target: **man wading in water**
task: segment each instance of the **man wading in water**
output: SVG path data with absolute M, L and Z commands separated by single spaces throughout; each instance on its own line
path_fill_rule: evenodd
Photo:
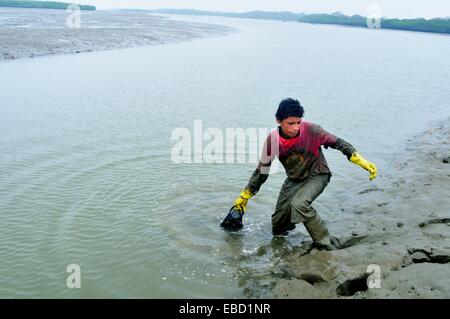
M 261 159 L 256 169 L 253 173 L 247 185 L 235 201 L 233 209 L 234 214 L 230 213 L 221 225 L 226 228 L 230 221 L 239 220 L 240 227 L 242 227 L 242 216 L 245 211 L 248 200 L 258 192 L 262 184 L 267 180 L 271 163 L 276 156 L 286 170 L 287 177 L 280 191 L 275 210 L 272 216 L 272 235 L 287 235 L 288 231 L 295 229 L 297 223 L 303 222 L 317 249 L 331 250 L 339 248 L 338 238 L 330 237 L 327 227 L 311 204 L 323 191 L 331 179 L 331 173 L 322 151 L 321 146 L 340 150 L 351 162 L 360 166 L 370 173 L 370 180 L 374 179 L 377 174 L 376 166 L 359 155 L 351 144 L 329 133 L 318 125 L 303 120 L 304 110 L 298 100 L 288 98 L 280 102 L 275 118 L 280 126 L 267 137 Z

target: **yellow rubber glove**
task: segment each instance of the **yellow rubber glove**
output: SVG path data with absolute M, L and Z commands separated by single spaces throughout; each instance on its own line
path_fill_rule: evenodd
M 353 163 L 360 166 L 366 170 L 369 171 L 370 175 L 369 179 L 372 180 L 377 176 L 377 169 L 374 163 L 372 163 L 364 159 L 359 153 L 355 152 L 351 155 L 350 161 Z
M 254 196 L 248 189 L 244 189 L 240 194 L 241 195 L 237 198 L 236 199 L 234 204 L 238 210 L 242 212 L 243 213 L 245 213 L 247 202 L 248 204 L 248 199 L 249 199 Z

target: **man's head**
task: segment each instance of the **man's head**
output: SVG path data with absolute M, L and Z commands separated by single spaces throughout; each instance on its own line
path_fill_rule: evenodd
M 299 101 L 289 98 L 288 98 L 281 101 L 279 105 L 278 109 L 275 115 L 277 122 L 280 126 L 283 134 L 289 137 L 294 137 L 298 134 L 300 126 L 301 121 L 304 114 L 304 110 Z

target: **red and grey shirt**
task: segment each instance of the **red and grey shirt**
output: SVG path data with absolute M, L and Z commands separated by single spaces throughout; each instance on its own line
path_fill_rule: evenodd
M 352 145 L 345 141 L 326 131 L 320 126 L 310 122 L 302 120 L 300 124 L 299 134 L 295 137 L 291 138 L 287 138 L 282 135 L 280 127 L 270 133 L 265 142 L 261 158 L 257 168 L 252 175 L 247 186 L 254 195 L 256 193 L 267 178 L 272 161 L 277 157 L 285 169 L 287 175 L 290 179 L 302 181 L 310 176 L 320 174 L 332 174 L 322 151 L 322 146 L 340 150 L 349 159 L 356 150 Z

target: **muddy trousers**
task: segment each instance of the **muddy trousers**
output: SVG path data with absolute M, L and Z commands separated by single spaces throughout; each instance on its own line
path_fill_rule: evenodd
M 321 220 L 316 211 L 311 205 L 314 200 L 320 195 L 328 184 L 331 176 L 327 174 L 313 175 L 302 181 L 297 181 L 287 178 L 281 188 L 277 202 L 275 211 L 272 216 L 272 234 L 279 235 L 295 228 L 295 224 L 303 222 L 311 236 L 314 240 L 315 235 L 320 237 L 322 234 L 313 234 L 316 227 L 309 227 L 307 226 L 317 224 L 323 227 L 327 233 L 325 224 Z

